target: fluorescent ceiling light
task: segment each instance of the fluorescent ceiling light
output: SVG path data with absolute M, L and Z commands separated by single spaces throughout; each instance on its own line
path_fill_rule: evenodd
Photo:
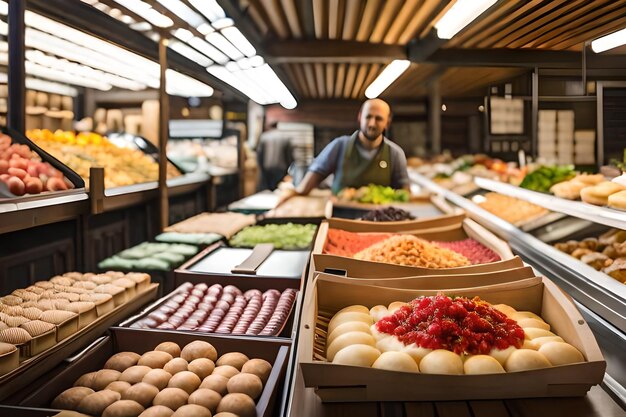
M 177 38 L 184 42 L 187 42 L 194 37 L 193 33 L 190 31 L 186 29 L 182 28 L 179 28 L 171 32 Z
M 195 37 L 188 41 L 189 45 L 190 45 L 210 58 L 215 61 L 221 64 L 225 64 L 230 59 L 219 50 L 200 38 Z
M 117 3 L 136 14 L 140 16 L 155 26 L 164 28 L 171 27 L 174 22 L 168 17 L 160 13 L 154 9 L 147 3 L 141 0 L 113 0 Z M 98 3 L 95 7 L 99 7 Z
M 34 75 L 38 77 L 69 84 L 92 88 L 104 91 L 108 91 L 112 88 L 111 84 L 105 82 L 87 78 L 66 72 L 67 71 L 52 69 L 26 60 L 25 65 L 25 72 L 30 75 Z
M 143 22 L 138 22 L 130 25 L 129 27 L 134 30 L 136 31 L 143 32 L 148 31 L 152 29 L 152 24 L 151 26 L 148 22 L 142 21 Z
M 195 28 L 205 22 L 201 15 L 197 13 L 181 1 L 179 0 L 158 0 L 156 1 L 165 7 Z
M 186 97 L 209 97 L 213 95 L 214 89 L 206 84 L 184 74 L 168 69 L 166 72 L 166 90 L 168 94 Z
M 237 60 L 243 58 L 243 54 L 236 48 L 223 36 L 219 33 L 215 32 L 206 36 L 207 41 L 208 41 L 213 45 L 218 48 L 227 55 L 231 59 L 236 61 Z
M 220 30 L 234 25 L 234 21 L 230 18 L 222 18 L 212 23 L 212 26 L 216 29 Z
M 626 28 L 610 34 L 597 39 L 591 42 L 591 46 L 592 50 L 596 53 L 600 53 L 626 44 Z
M 8 3 L 4 1 L 0 1 L 0 15 L 6 16 L 7 14 L 8 16 Z
M 214 22 L 222 18 L 226 17 L 224 10 L 219 5 L 216 0 L 189 0 L 192 6 L 196 8 L 199 11 L 207 18 L 212 22 Z
M 400 75 L 406 71 L 410 65 L 410 60 L 393 60 L 366 89 L 365 94 L 367 98 L 376 98 L 396 80 Z
M 197 29 L 202 35 L 206 35 L 215 31 L 215 30 L 211 25 L 207 23 L 203 23 L 197 27 Z
M 257 67 L 263 65 L 265 62 L 262 56 L 257 55 L 248 59 L 248 61 L 252 67 Z
M 183 43 L 175 40 L 171 40 L 168 46 L 173 50 L 204 67 L 211 65 L 213 61 L 194 49 Z
M 27 77 L 25 80 L 25 86 L 27 89 L 46 92 L 56 94 L 67 96 L 76 97 L 78 94 L 78 90 L 72 87 L 66 85 L 48 81 Z
M 248 40 L 236 27 L 232 26 L 221 30 L 221 33 L 240 51 L 247 57 L 251 57 L 256 54 L 256 50 L 252 44 Z
M 437 32 L 437 36 L 441 39 L 450 39 L 494 4 L 498 0 L 458 0 L 435 25 Z

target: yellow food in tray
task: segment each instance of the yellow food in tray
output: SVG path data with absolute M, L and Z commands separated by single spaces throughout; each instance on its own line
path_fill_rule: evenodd
M 482 208 L 503 219 L 514 225 L 521 225 L 543 215 L 548 214 L 548 210 L 537 205 L 512 197 L 507 196 L 492 192 L 485 194 L 486 200 L 478 205 Z

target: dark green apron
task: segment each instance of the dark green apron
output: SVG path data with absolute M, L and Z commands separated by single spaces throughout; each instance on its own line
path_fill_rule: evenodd
M 390 149 L 389 145 L 384 141 L 371 161 L 364 158 L 356 147 L 358 139 L 358 130 L 351 137 L 344 152 L 342 172 L 336 172 L 332 190 L 335 195 L 342 189 L 348 187 L 358 188 L 370 184 L 374 184 L 386 186 L 391 186 L 391 176 Z

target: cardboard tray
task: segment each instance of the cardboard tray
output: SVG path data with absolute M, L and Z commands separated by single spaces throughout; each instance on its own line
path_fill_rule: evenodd
M 146 290 L 140 293 L 133 299 L 107 313 L 48 349 L 20 363 L 19 367 L 8 373 L 0 376 L 0 400 L 4 400 L 13 394 L 21 390 L 40 378 L 43 374 L 53 368 L 72 352 L 85 346 L 106 331 L 109 327 L 118 323 L 124 318 L 134 313 L 145 304 L 156 298 L 158 284 L 151 284 Z
M 398 301 L 408 301 L 420 295 L 435 295 L 438 290 L 410 290 L 375 287 L 362 283 L 345 283 L 342 278 L 321 274 L 316 277 L 312 290 L 307 292 L 300 325 L 299 354 L 298 358 L 306 386 L 315 388 L 322 401 L 335 402 L 398 401 L 430 401 L 543 397 L 582 396 L 594 385 L 602 382 L 606 364 L 593 335 L 589 327 L 571 301 L 553 282 L 542 276 L 505 284 L 453 290 L 455 295 L 478 296 L 492 303 L 506 303 L 519 310 L 529 310 L 541 315 L 563 339 L 581 351 L 588 362 L 538 370 L 492 375 L 436 375 L 405 373 L 368 368 L 336 365 L 320 360 L 314 360 L 314 346 L 325 346 L 325 325 L 319 318 L 330 316 L 343 307 L 354 304 L 370 306 Z
M 139 313 L 125 320 L 119 324 L 119 327 L 125 327 L 129 328 L 132 324 L 148 315 L 182 291 L 180 285 L 171 293 L 161 298 L 148 306 Z M 287 319 L 279 330 L 275 336 L 265 336 L 249 335 L 243 337 L 260 338 L 283 338 L 290 339 L 292 334 L 295 320 L 294 316 L 295 306 L 299 299 L 299 294 L 297 294 Z M 262 290 L 254 286 L 254 281 L 247 280 L 236 286 L 243 292 L 252 289 L 258 289 L 263 292 L 270 288 Z M 195 284 L 203 282 L 210 286 L 217 283 L 224 286 L 231 285 L 226 277 L 222 282 L 207 282 L 200 279 L 190 283 Z M 183 331 L 198 334 L 214 334 L 224 336 L 224 334 L 210 333 L 195 331 Z M 286 288 L 293 288 L 299 291 L 299 287 L 289 287 L 281 288 L 280 292 Z M 234 336 L 241 336 L 239 335 L 231 335 Z
M 217 350 L 219 355 L 228 352 L 241 352 L 252 358 L 262 358 L 273 364 L 273 368 L 261 395 L 257 402 L 257 417 L 269 417 L 276 414 L 275 403 L 278 392 L 281 388 L 284 377 L 289 349 L 289 344 L 268 340 L 241 340 L 243 338 L 210 336 L 177 332 L 172 332 L 113 328 L 111 337 L 106 337 L 86 351 L 76 357 L 72 358 L 72 363 L 60 372 L 52 376 L 45 384 L 31 392 L 18 404 L 23 407 L 43 408 L 48 406 L 56 396 L 64 390 L 72 386 L 73 382 L 85 373 L 101 369 L 108 358 L 117 352 L 130 351 L 141 353 L 151 350 L 160 343 L 166 341 L 172 341 L 178 343 L 181 347 L 195 340 L 201 340 L 211 343 Z

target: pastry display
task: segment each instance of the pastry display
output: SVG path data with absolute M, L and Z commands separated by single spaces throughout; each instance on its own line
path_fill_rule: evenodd
M 595 205 L 604 206 L 608 204 L 608 198 L 613 194 L 626 190 L 626 187 L 614 182 L 609 181 L 605 181 L 596 185 L 584 188 L 580 191 L 582 201 Z
M 608 196 L 607 203 L 609 207 L 618 209 L 622 210 L 626 210 L 626 190 L 622 190 Z
M 6 196 L 0 193 L 0 197 L 21 196 L 27 194 L 38 194 L 48 191 L 61 191 L 74 188 L 74 184 L 48 162 L 43 162 L 40 156 L 26 145 L 16 143 L 7 135 L 0 132 L 0 181 L 4 183 L 11 194 Z
M 180 287 L 176 295 L 142 318 L 130 325 L 135 328 L 152 328 L 170 330 L 183 330 L 213 333 L 273 336 L 278 335 L 286 323 L 296 299 L 297 291 L 293 289 L 287 289 L 282 292 L 273 289 L 263 292 L 254 289 L 243 292 L 231 284 L 224 287 L 218 284 L 210 286 L 203 283 L 194 285 L 187 283 Z M 238 361 L 225 360 L 224 366 L 235 364 L 238 369 L 243 363 L 240 356 Z
M 602 174 L 579 174 L 570 180 L 561 182 L 554 185 L 549 189 L 555 196 L 566 199 L 572 200 L 576 200 L 580 198 L 582 189 L 591 186 L 596 185 L 606 180 Z
M 139 355 L 133 352 L 119 352 L 109 359 L 102 370 L 86 374 L 77 379 L 74 386 L 60 393 L 52 402 L 52 408 L 76 411 L 94 416 L 150 416 L 173 415 L 201 417 L 205 416 L 210 417 L 213 413 L 230 412 L 241 417 L 256 416 L 256 401 L 260 397 L 267 380 L 260 377 L 253 371 L 261 367 L 269 373 L 273 365 L 262 359 L 248 359 L 243 363 L 241 371 L 235 370 L 235 374 L 224 376 L 217 367 L 206 375 L 186 370 L 178 370 L 171 373 L 163 370 L 161 361 L 151 363 L 152 366 L 135 366 L 131 365 L 124 369 L 120 367 L 99 384 L 93 383 L 111 369 L 106 368 L 117 358 L 128 356 L 146 357 L 157 352 L 170 356 L 170 360 L 182 359 L 183 354 L 191 355 L 196 360 L 203 360 L 211 363 L 235 352 L 226 353 L 221 357 L 210 343 L 203 341 L 195 341 L 181 348 L 173 342 L 166 342 L 171 345 L 176 345 L 179 356 L 173 358 L 165 352 L 156 350 Z M 141 372 L 135 372 L 136 377 L 129 382 L 123 382 L 129 379 L 125 374 L 135 368 L 141 368 Z M 211 382 L 217 377 L 223 382 L 223 389 Z M 157 373 L 163 376 L 156 378 Z
M 358 188 L 345 188 L 339 192 L 337 196 L 340 201 L 364 203 L 365 204 L 384 204 L 396 202 L 408 202 L 410 197 L 409 191 L 401 189 L 395 190 L 391 187 L 372 184 Z
M 265 243 L 272 243 L 276 249 L 305 249 L 310 246 L 318 226 L 311 224 L 299 224 L 287 223 L 285 224 L 270 224 L 253 226 L 249 226 L 240 231 L 229 240 L 229 245 L 235 247 L 252 248 L 258 244 Z
M 361 220 L 370 221 L 380 222 L 397 221 L 410 220 L 414 220 L 415 218 L 412 214 L 404 210 L 391 206 L 382 209 L 372 210 L 364 214 L 361 218 Z
M 105 259 L 97 265 L 101 269 L 144 270 L 172 270 L 179 266 L 191 257 L 198 253 L 198 246 L 176 243 L 155 243 L 145 242 L 125 250 L 111 257 Z
M 247 215 L 239 213 L 229 212 L 224 213 L 202 213 L 165 228 L 165 232 L 190 233 L 216 233 L 228 239 L 245 227 L 256 224 L 256 219 L 254 215 Z
M 526 201 L 492 192 L 490 192 L 484 195 L 486 200 L 478 204 L 480 207 L 516 226 L 523 224 L 544 215 L 548 214 L 548 210 L 544 208 Z
M 389 306 L 375 306 L 369 310 L 364 306 L 349 306 L 337 312 L 329 321 L 326 342 L 326 359 L 335 364 L 370 367 L 405 372 L 418 372 L 432 374 L 486 374 L 523 371 L 584 362 L 585 358 L 577 349 L 552 332 L 550 325 L 533 312 L 518 311 L 507 305 L 492 305 L 478 298 L 452 297 L 441 294 L 436 296 L 419 297 L 407 303 L 399 302 Z M 359 327 L 348 327 L 347 324 L 358 322 Z

